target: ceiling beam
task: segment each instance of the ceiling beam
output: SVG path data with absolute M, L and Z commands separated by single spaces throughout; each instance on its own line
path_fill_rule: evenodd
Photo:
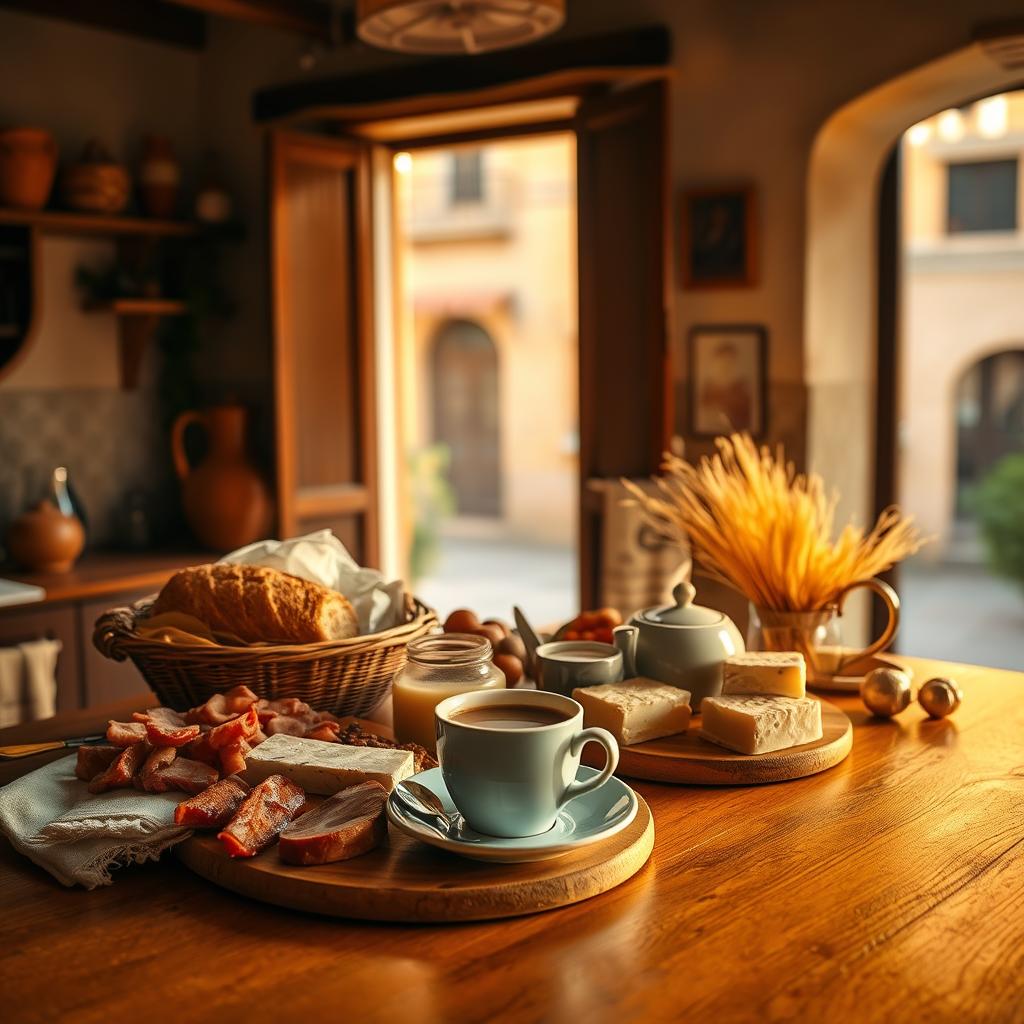
M 296 33 L 328 42 L 332 41 L 331 9 L 329 5 L 318 3 L 313 0 L 166 0 L 166 2 L 203 13 L 244 21 L 274 29 Z
M 0 0 L 0 7 L 38 16 L 53 18 L 153 40 L 189 49 L 201 50 L 205 41 L 205 20 L 201 14 L 165 3 L 134 0 Z

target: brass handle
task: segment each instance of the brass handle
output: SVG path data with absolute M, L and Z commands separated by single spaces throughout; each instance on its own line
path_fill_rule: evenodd
M 881 635 L 863 650 L 844 657 L 835 671 L 836 675 L 842 674 L 843 669 L 848 665 L 870 657 L 888 647 L 898 629 L 900 616 L 900 600 L 894 589 L 878 577 L 850 584 L 839 595 L 836 602 L 836 613 L 841 616 L 846 597 L 854 590 L 860 587 L 864 587 L 872 591 L 880 597 L 888 609 L 888 621 Z
M 65 741 L 59 740 L 46 742 L 0 746 L 0 759 L 16 759 L 48 751 L 65 749 Z

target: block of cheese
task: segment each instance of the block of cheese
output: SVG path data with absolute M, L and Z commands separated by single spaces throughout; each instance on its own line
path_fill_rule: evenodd
M 725 662 L 722 694 L 763 694 L 802 699 L 806 694 L 806 667 L 803 655 L 798 652 L 749 652 L 730 656 Z
M 701 705 L 701 736 L 716 744 L 744 754 L 761 754 L 815 741 L 822 738 L 821 704 L 812 698 L 797 699 L 764 695 L 723 695 L 704 698 Z
M 390 793 L 398 782 L 414 774 L 414 758 L 410 751 L 349 746 L 338 743 L 331 743 L 279 733 L 269 737 L 246 755 L 246 768 L 241 777 L 251 785 L 256 785 L 272 774 L 280 774 L 301 786 L 308 793 L 330 796 L 344 788 L 366 782 L 378 782 Z
M 574 689 L 572 696 L 583 706 L 585 726 L 605 728 L 614 735 L 620 744 L 629 745 L 686 731 L 691 717 L 690 692 L 670 685 L 642 678 L 625 681 Z

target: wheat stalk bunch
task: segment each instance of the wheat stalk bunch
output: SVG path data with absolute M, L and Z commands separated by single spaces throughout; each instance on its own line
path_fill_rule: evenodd
M 656 478 L 658 494 L 648 494 L 630 482 L 623 481 L 647 521 L 660 532 L 689 546 L 709 573 L 739 591 L 758 607 L 781 611 L 803 611 L 828 607 L 848 585 L 877 575 L 918 550 L 925 541 L 911 519 L 894 506 L 882 511 L 870 532 L 849 523 L 832 539 L 838 494 L 827 494 L 822 478 L 816 474 L 797 474 L 793 462 L 785 462 L 781 445 L 774 457 L 769 447 L 757 447 L 748 433 L 716 438 L 717 455 L 702 458 L 697 466 L 667 452 L 662 465 L 664 476 Z

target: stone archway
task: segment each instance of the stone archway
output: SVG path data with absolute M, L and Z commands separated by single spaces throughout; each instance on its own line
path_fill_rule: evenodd
M 808 466 L 822 474 L 842 494 L 836 520 L 869 521 L 873 515 L 876 406 L 877 300 L 877 214 L 881 174 L 890 152 L 905 129 L 942 109 L 1019 84 L 1020 72 L 1003 69 L 980 44 L 974 44 L 902 75 L 858 97 L 835 112 L 820 129 L 812 148 L 808 173 L 804 364 L 808 398 L 807 437 Z M 866 632 L 866 605 L 850 607 L 846 628 L 852 639 Z

